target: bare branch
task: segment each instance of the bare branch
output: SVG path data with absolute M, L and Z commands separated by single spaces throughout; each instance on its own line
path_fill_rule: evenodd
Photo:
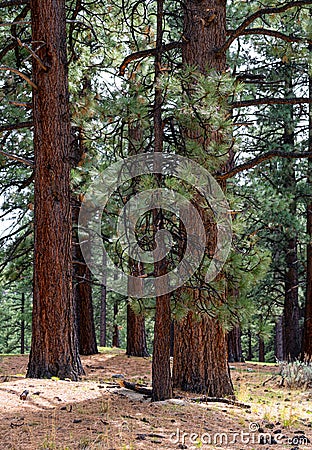
M 153 49 L 148 49 L 136 52 L 126 57 L 123 61 L 119 69 L 119 76 L 123 76 L 127 67 L 132 61 L 150 56 L 154 56 L 155 55 L 157 50 L 156 48 L 151 48 Z M 167 44 L 163 45 L 162 50 L 164 52 L 169 51 L 173 49 L 180 48 L 182 48 L 183 44 L 182 42 L 174 42 Z
M 15 73 L 22 78 L 35 89 L 38 90 L 38 88 L 36 84 L 28 77 L 24 74 L 18 70 L 17 69 L 6 66 L 0 66 L 0 70 L 5 71 L 10 71 L 14 73 Z
M 301 98 L 297 97 L 299 98 L 264 98 L 248 100 L 232 102 L 231 105 L 232 108 L 236 108 L 252 106 L 261 105 L 283 104 L 307 104 L 312 103 L 312 99 L 310 98 Z
M 292 35 L 287 35 L 283 33 L 274 30 L 262 28 L 248 28 L 241 32 L 239 36 L 246 35 L 265 35 L 275 37 L 279 39 L 283 40 L 287 42 L 294 42 L 298 43 L 305 42 L 310 44 L 312 41 L 311 39 L 297 37 Z M 228 30 L 229 34 L 234 33 L 234 31 L 232 30 Z
M 30 0 L 11 0 L 9 1 L 1 2 L 0 4 L 0 8 L 3 8 L 13 6 L 26 5 L 30 4 Z
M 20 123 L 4 125 L 0 126 L 0 133 L 6 131 L 12 131 L 18 129 L 25 128 L 29 128 L 33 126 L 33 122 L 31 121 L 27 121 L 29 122 L 20 122 Z
M 29 160 L 18 156 L 10 153 L 8 153 L 0 149 L 0 154 L 11 160 L 14 160 L 22 163 L 28 166 L 32 167 L 34 166 L 33 162 Z
M 46 45 L 43 41 L 39 47 L 36 48 L 36 51 L 33 51 L 29 45 L 24 43 L 18 38 L 16 38 L 17 42 L 19 46 L 26 49 L 33 57 L 38 63 L 41 68 L 45 71 L 47 71 L 48 70 L 39 57 L 36 53 L 39 49 Z
M 271 14 L 277 14 L 289 10 L 289 9 L 307 5 L 311 5 L 311 0 L 299 0 L 301 1 L 289 2 L 283 5 L 278 7 L 269 7 L 260 9 L 245 19 L 242 23 L 233 33 L 225 43 L 224 45 L 217 50 L 217 53 L 222 53 L 226 51 L 230 46 L 235 39 L 240 36 L 247 27 L 258 18 L 264 15 Z
M 16 25 L 30 24 L 32 22 L 28 21 L 15 21 L 13 22 L 8 22 L 0 23 L 1 28 L 2 27 Z
M 24 107 L 27 109 L 32 109 L 32 104 L 29 102 L 23 102 L 13 101 L 9 101 L 8 103 L 15 106 Z
M 221 181 L 226 180 L 230 178 L 243 171 L 248 170 L 260 164 L 265 161 L 269 160 L 275 157 L 280 157 L 288 159 L 293 159 L 308 158 L 312 157 L 312 152 L 286 152 L 282 150 L 277 150 L 275 151 L 269 151 L 235 167 L 231 170 L 225 173 L 218 175 L 216 175 L 216 179 Z

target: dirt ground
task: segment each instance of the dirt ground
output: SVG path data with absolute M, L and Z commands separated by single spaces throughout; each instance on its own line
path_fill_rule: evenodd
M 311 391 L 300 392 L 281 387 L 277 366 L 247 363 L 231 364 L 231 373 L 238 401 L 251 407 L 238 406 L 221 403 L 191 402 L 192 395 L 175 391 L 176 398 L 165 402 L 153 403 L 142 395 L 118 386 L 118 381 L 122 375 L 126 380 L 151 385 L 151 358 L 127 358 L 123 351 L 113 349 L 91 357 L 82 357 L 86 375 L 81 382 L 25 379 L 28 356 L 0 356 L 0 450 L 28 450 L 55 449 L 59 450 L 88 449 L 124 450 L 129 449 L 218 449 L 259 450 L 280 449 L 305 450 L 312 448 L 312 424 Z M 29 391 L 26 400 L 20 399 L 20 394 L 25 390 Z

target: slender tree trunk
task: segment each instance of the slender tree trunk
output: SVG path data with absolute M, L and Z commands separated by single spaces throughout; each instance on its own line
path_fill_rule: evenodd
M 21 321 L 20 325 L 21 329 L 21 333 L 20 350 L 21 354 L 24 354 L 25 352 L 25 320 L 24 316 L 25 310 L 25 295 L 26 294 L 22 293 L 21 302 Z
M 307 234 L 308 242 L 307 246 L 306 281 L 306 291 L 305 314 L 303 335 L 303 339 L 301 359 L 312 360 L 312 201 L 310 201 L 307 206 Z M 312 107 L 310 103 L 309 108 L 309 151 L 312 152 Z M 308 184 L 310 194 L 312 190 L 312 158 L 309 158 L 308 163 L 307 182 Z M 310 74 L 309 79 L 309 98 L 312 99 L 312 78 Z M 310 55 L 312 55 L 312 44 L 310 43 L 309 48 Z
M 233 388 L 228 367 L 228 361 L 226 335 L 218 321 L 203 314 L 200 321 L 195 320 L 193 312 L 189 312 L 187 317 L 176 323 L 175 334 L 173 376 L 173 386 L 189 391 L 220 397 L 233 394 Z M 217 71 L 224 71 L 226 67 L 226 54 L 219 54 L 214 51 L 223 45 L 226 39 L 226 0 L 204 0 L 200 2 L 188 0 L 184 3 L 184 34 L 185 44 L 182 51 L 184 64 L 199 68 L 201 73 L 206 73 L 207 69 L 213 69 Z M 206 233 L 209 237 L 208 250 L 214 246 L 216 235 L 215 227 L 206 216 L 203 220 L 205 224 Z M 199 300 L 202 294 L 198 291 L 192 292 L 194 306 Z M 214 136 L 210 136 L 207 140 L 220 140 L 217 132 Z M 196 130 L 189 133 L 196 139 Z
M 278 318 L 278 319 L 275 326 L 275 356 L 277 360 L 277 361 L 281 361 L 285 360 L 284 347 L 283 342 L 284 344 L 284 340 L 283 335 L 284 329 L 283 320 L 284 320 L 283 316 L 282 316 Z
M 263 340 L 260 336 L 258 339 L 259 349 L 259 362 L 265 362 L 265 345 Z
M 106 276 L 106 270 L 107 265 L 106 254 L 103 250 L 103 257 L 102 261 L 103 267 L 103 276 L 101 288 L 101 293 L 100 316 L 100 346 L 105 347 L 106 347 L 107 343 L 107 299 Z
M 145 320 L 144 314 L 136 314 L 131 307 L 131 300 L 128 298 L 127 307 L 127 347 L 126 354 L 130 356 L 144 357 L 149 356 L 147 349 L 146 339 Z M 139 123 L 135 124 L 129 122 L 129 155 L 136 155 L 142 151 L 141 145 L 142 141 L 142 128 Z M 144 266 L 140 261 L 136 261 L 129 257 L 130 274 L 135 277 L 143 275 L 144 271 Z M 132 195 L 136 195 L 136 187 L 134 184 Z M 135 79 L 134 73 L 132 77 L 132 83 Z M 137 279 L 136 281 L 137 285 L 139 282 Z
M 236 326 L 228 333 L 227 337 L 228 341 L 228 361 L 231 362 L 243 362 L 244 360 L 242 352 L 241 337 L 241 331 L 240 326 Z
M 120 347 L 119 332 L 118 324 L 117 322 L 118 308 L 118 304 L 117 300 L 114 301 L 113 310 L 113 329 L 112 346 L 118 348 Z
M 153 382 L 152 397 L 152 401 L 161 401 L 172 397 L 172 385 L 170 365 L 170 333 L 171 315 L 170 294 L 156 296 L 156 304 L 154 334 L 152 369 L 152 378 Z M 160 83 L 162 58 L 163 20 L 163 0 L 157 0 L 157 29 L 156 46 L 155 69 L 155 90 L 154 113 L 154 149 L 155 153 L 159 153 L 163 151 L 163 141 L 162 100 L 162 91 Z M 153 221 L 154 235 L 163 228 L 163 214 L 161 209 L 153 211 Z M 154 268 L 155 278 L 159 277 L 165 274 L 167 270 L 167 265 L 165 257 L 163 260 L 154 263 Z M 161 177 L 157 175 L 157 180 L 160 188 L 161 182 Z
M 27 374 L 28 377 L 47 378 L 54 376 L 76 380 L 83 372 L 79 354 L 75 323 L 75 311 L 72 290 L 72 223 L 70 203 L 70 160 L 71 131 L 69 105 L 66 45 L 66 24 L 65 1 L 45 0 L 31 0 L 32 30 L 32 41 L 44 43 L 37 53 L 47 71 L 33 58 L 33 79 L 38 89 L 33 90 L 34 151 L 35 155 L 35 212 L 34 276 L 32 344 Z
M 297 230 L 293 227 L 287 237 L 286 258 L 285 287 L 284 310 L 284 343 L 286 359 L 294 360 L 300 355 L 300 340 L 299 317 L 298 288 L 298 266 L 297 243 Z M 282 176 L 284 188 L 294 196 L 291 200 L 289 209 L 292 216 L 295 217 L 297 213 L 296 194 L 296 175 L 293 161 L 286 161 Z M 289 114 L 284 125 L 284 143 L 288 150 L 295 147 L 295 142 L 293 118 L 293 105 L 289 105 Z M 292 69 L 286 65 L 286 96 L 293 96 L 292 79 Z
M 250 329 L 249 328 L 247 333 L 248 341 L 248 348 L 247 361 L 251 361 L 253 359 L 252 342 L 252 334 Z
M 90 355 L 98 353 L 97 348 L 95 329 L 92 297 L 91 274 L 90 268 L 86 265 L 79 243 L 78 230 L 78 221 L 81 203 L 72 196 L 73 237 L 73 273 L 74 277 L 73 282 L 74 302 L 75 300 L 77 327 L 77 333 L 79 345 L 79 351 L 81 355 Z
M 284 346 L 286 359 L 290 360 L 294 360 L 300 355 L 300 343 L 299 316 L 298 293 L 298 271 L 297 267 L 298 263 L 297 250 L 297 238 L 289 239 L 286 257 L 286 263 L 287 267 L 285 281 L 284 319 Z

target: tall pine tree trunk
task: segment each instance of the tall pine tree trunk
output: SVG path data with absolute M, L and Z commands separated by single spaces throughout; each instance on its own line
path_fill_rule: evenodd
M 70 202 L 70 165 L 71 127 L 70 123 L 66 44 L 66 24 L 65 1 L 45 0 L 31 0 L 32 32 L 32 41 L 36 43 L 45 43 L 37 53 L 46 69 L 33 58 L 33 78 L 38 89 L 33 90 L 33 112 L 35 165 L 34 276 L 32 344 L 27 374 L 28 377 L 42 378 L 54 376 L 76 380 L 83 372 L 79 354 L 75 323 L 75 312 L 72 289 L 72 222 Z
M 300 355 L 300 340 L 299 317 L 298 288 L 298 266 L 297 243 L 297 230 L 290 225 L 290 230 L 286 238 L 287 242 L 286 247 L 286 257 L 285 286 L 284 311 L 284 348 L 286 359 L 294 360 Z M 294 218 L 297 214 L 296 193 L 296 175 L 293 161 L 285 161 L 284 168 L 282 176 L 284 188 L 292 195 L 289 208 L 291 214 Z M 284 126 L 284 141 L 287 151 L 294 150 L 295 146 L 295 142 L 293 118 L 293 105 L 289 105 Z M 293 96 L 292 79 L 292 70 L 286 63 L 286 96 Z
M 21 321 L 20 325 L 21 329 L 20 344 L 20 350 L 21 354 L 24 354 L 25 352 L 25 316 L 24 318 L 25 310 L 25 293 L 22 293 L 21 300 Z
M 143 314 L 136 314 L 133 310 L 129 301 L 128 300 L 127 309 L 127 345 L 126 354 L 129 356 L 145 357 L 149 356 L 147 349 L 146 339 L 145 324 L 145 319 Z
M 248 346 L 247 361 L 252 361 L 253 357 L 252 344 L 252 336 L 251 329 L 248 329 L 247 336 L 248 342 Z
M 284 340 L 283 336 L 284 332 L 284 324 L 283 326 L 284 317 L 282 316 L 278 318 L 278 319 L 275 326 L 275 337 L 274 344 L 275 352 L 275 356 L 278 361 L 282 361 L 285 360 L 284 347 Z
M 263 340 L 259 335 L 258 339 L 258 343 L 259 353 L 258 358 L 259 362 L 265 362 L 265 345 Z
M 100 313 L 100 346 L 102 347 L 106 347 L 107 343 L 107 298 L 106 277 L 107 263 L 107 259 L 105 251 L 103 251 L 102 263 L 103 267 L 103 275 L 101 287 Z
M 119 330 L 117 319 L 118 311 L 118 301 L 116 300 L 114 301 L 113 310 L 113 331 L 112 342 L 112 346 L 118 348 L 120 347 Z
M 154 331 L 153 358 L 152 363 L 152 380 L 153 384 L 152 395 L 152 401 L 161 401 L 172 397 L 172 384 L 170 366 L 170 335 L 171 315 L 170 294 L 156 296 L 156 305 Z M 162 65 L 163 14 L 163 0 L 157 0 L 157 32 L 155 64 L 155 95 L 153 116 L 154 122 L 154 149 L 155 153 L 161 153 L 163 149 L 162 93 L 160 81 Z M 153 211 L 153 223 L 154 235 L 163 228 L 163 211 L 160 209 Z M 166 257 L 162 260 L 154 263 L 154 270 L 155 278 L 159 277 L 165 274 L 167 270 Z M 161 181 L 161 177 L 157 175 L 157 180 L 160 188 Z
M 74 298 L 76 310 L 77 332 L 79 347 L 79 351 L 81 355 L 91 355 L 97 353 L 97 347 L 95 329 L 92 297 L 91 272 L 85 261 L 79 244 L 78 229 L 78 221 L 81 202 L 77 200 L 72 195 L 73 238 L 73 275 L 74 273 L 73 286 Z
M 302 350 L 301 359 L 305 359 L 312 360 L 312 199 L 307 206 L 307 236 L 308 240 L 307 249 L 306 276 L 306 295 L 305 312 L 303 336 Z M 312 158 L 308 158 L 308 165 L 307 180 L 310 196 L 312 192 Z M 312 107 L 310 102 L 309 109 L 309 152 L 312 152 Z M 309 98 L 312 99 L 312 77 L 310 71 L 309 82 Z M 312 54 L 312 44 L 310 44 L 309 49 L 310 57 Z
M 127 305 L 127 344 L 126 355 L 131 356 L 144 357 L 149 356 L 147 349 L 146 339 L 145 320 L 144 314 L 136 314 L 131 307 L 131 300 L 128 298 Z M 129 155 L 136 155 L 142 151 L 141 145 L 142 141 L 142 128 L 139 123 L 135 124 L 129 122 Z M 143 274 L 144 267 L 140 261 L 136 261 L 129 257 L 130 272 L 132 276 L 137 277 Z M 132 195 L 136 195 L 136 187 L 134 183 Z M 135 79 L 135 74 L 132 74 L 132 83 Z M 140 281 L 136 280 L 136 284 Z
M 242 352 L 241 334 L 241 330 L 240 326 L 236 326 L 231 330 L 229 331 L 227 335 L 228 345 L 228 361 L 231 362 L 243 362 L 244 360 Z
M 187 317 L 176 323 L 175 332 L 173 378 L 174 386 L 189 391 L 220 397 L 233 394 L 233 388 L 228 367 L 227 343 L 225 333 L 218 321 L 203 314 L 200 321 L 195 320 L 193 312 L 189 312 Z M 205 0 L 200 2 L 191 0 L 187 0 L 184 4 L 184 30 L 183 63 L 197 68 L 202 73 L 206 73 L 207 69 L 214 69 L 221 72 L 226 68 L 226 54 L 218 54 L 215 50 L 221 47 L 226 39 L 226 0 Z M 205 223 L 206 232 L 209 237 L 208 247 L 214 246 L 216 235 L 216 228 L 210 224 Z M 192 291 L 193 303 L 200 301 L 201 291 Z M 210 139 L 219 139 L 217 134 Z

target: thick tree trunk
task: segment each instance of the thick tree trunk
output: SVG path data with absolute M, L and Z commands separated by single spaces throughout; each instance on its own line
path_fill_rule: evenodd
M 130 303 L 128 301 L 127 308 L 127 349 L 126 354 L 129 356 L 145 357 L 149 356 L 147 349 L 146 339 L 145 324 L 145 319 L 143 314 L 136 314 L 133 310 Z
M 173 320 L 171 321 L 170 332 L 170 357 L 173 357 L 174 355 L 174 341 L 175 325 L 175 321 Z
M 235 326 L 227 335 L 228 345 L 228 361 L 231 362 L 243 362 L 244 360 L 242 352 L 241 337 L 241 330 L 239 326 Z
M 302 348 L 301 355 L 301 359 L 312 360 L 312 201 L 307 204 L 307 232 L 308 242 L 307 247 L 306 280 L 306 294 L 305 313 Z M 312 152 L 312 107 L 310 103 L 309 110 L 309 151 Z M 312 158 L 309 158 L 308 163 L 307 183 L 311 194 L 312 182 Z M 312 77 L 309 75 L 309 98 L 312 99 Z M 311 56 L 312 54 L 312 44 L 309 44 L 309 50 Z
M 204 318 L 199 322 L 195 320 L 192 312 L 190 312 L 185 319 L 175 324 L 175 338 L 174 361 L 173 382 L 174 386 L 183 390 L 215 397 L 233 396 L 233 387 L 230 378 L 227 357 L 227 352 L 225 334 L 220 325 L 210 319 Z
M 72 290 L 72 221 L 70 203 L 70 164 L 71 128 L 70 121 L 67 70 L 65 1 L 45 0 L 31 0 L 32 22 L 32 41 L 44 43 L 37 52 L 47 71 L 33 58 L 33 79 L 38 88 L 33 90 L 34 149 L 35 157 L 35 203 L 34 286 L 32 336 L 32 344 L 27 377 L 48 378 L 54 376 L 76 380 L 83 372 L 78 350 L 78 343 L 75 324 L 75 311 Z
M 195 320 L 192 312 L 185 318 L 175 325 L 175 333 L 173 379 L 174 386 L 189 391 L 221 397 L 233 394 L 233 388 L 229 373 L 226 336 L 218 321 L 203 314 L 200 322 Z M 207 69 L 213 69 L 217 71 L 224 71 L 226 67 L 226 57 L 224 53 L 218 54 L 215 50 L 223 45 L 226 39 L 226 0 L 204 0 L 200 2 L 191 0 L 187 0 L 184 4 L 184 34 L 185 44 L 182 51 L 183 57 L 183 63 L 198 68 L 202 73 L 206 73 Z M 208 218 L 204 219 L 207 236 L 209 236 L 208 249 L 214 247 L 216 234 L 215 226 L 210 223 Z M 194 305 L 199 301 L 202 294 L 194 290 L 192 295 Z M 204 141 L 219 140 L 218 132 L 213 136 L 205 136 Z M 196 133 L 190 129 L 190 133 L 196 140 Z
M 79 244 L 78 229 L 78 221 L 81 202 L 77 200 L 72 195 L 73 238 L 73 288 L 76 311 L 77 331 L 79 346 L 79 351 L 81 355 L 91 355 L 97 353 L 97 347 L 94 320 L 94 316 L 92 298 L 91 273 L 90 269 L 86 264 Z

